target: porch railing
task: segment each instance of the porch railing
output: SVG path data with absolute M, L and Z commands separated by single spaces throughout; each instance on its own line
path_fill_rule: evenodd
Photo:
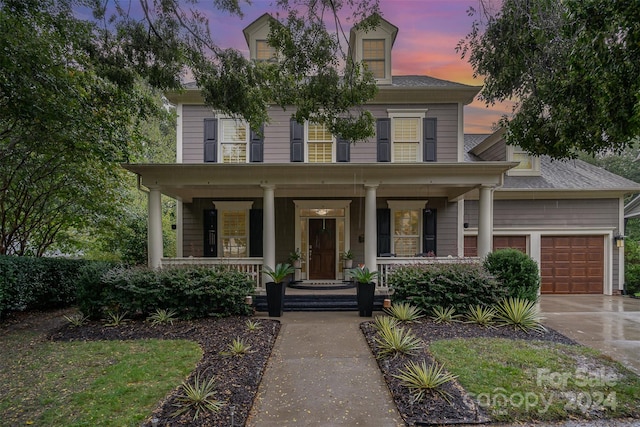
M 465 257 L 463 258 L 453 257 L 377 257 L 378 273 L 378 281 L 377 288 L 385 290 L 388 288 L 388 278 L 391 272 L 396 268 L 407 265 L 460 264 L 472 264 L 480 262 L 480 258 L 474 257 Z
M 177 266 L 186 265 L 209 266 L 224 266 L 228 268 L 246 273 L 256 282 L 256 290 L 261 291 L 265 291 L 262 276 L 263 258 L 221 258 L 199 257 L 187 257 L 185 258 L 162 258 L 162 266 Z

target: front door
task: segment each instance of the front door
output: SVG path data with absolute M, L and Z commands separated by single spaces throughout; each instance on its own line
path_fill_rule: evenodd
M 336 219 L 309 219 L 309 280 L 331 280 L 335 279 L 336 251 Z

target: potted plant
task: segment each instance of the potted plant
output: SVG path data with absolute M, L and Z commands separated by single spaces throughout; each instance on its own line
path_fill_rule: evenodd
M 284 281 L 288 275 L 292 274 L 295 270 L 290 264 L 286 263 L 282 264 L 278 263 L 273 270 L 267 266 L 264 267 L 264 271 L 273 281 L 266 283 L 266 285 L 268 312 L 270 317 L 278 317 L 282 316 L 284 304 L 285 290 L 285 286 Z
M 301 252 L 299 248 L 298 247 L 295 251 L 290 253 L 289 256 L 289 260 L 291 263 L 294 269 L 302 268 L 301 267 L 301 262 L 302 256 Z
M 352 251 L 349 249 L 342 254 L 342 258 L 344 263 L 344 269 L 351 269 L 353 264 L 353 255 Z
M 359 313 L 361 317 L 372 317 L 376 283 L 375 285 L 374 279 L 377 277 L 378 271 L 370 271 L 366 266 L 359 266 L 359 267 L 351 271 L 350 275 L 357 283 L 357 301 Z

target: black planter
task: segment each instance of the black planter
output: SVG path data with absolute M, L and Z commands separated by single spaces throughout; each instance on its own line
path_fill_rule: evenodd
M 268 314 L 271 317 L 281 317 L 283 313 L 285 292 L 285 286 L 284 282 L 277 283 L 273 282 L 267 282 L 266 285 L 267 298 Z
M 360 317 L 372 317 L 375 292 L 375 283 L 363 283 L 357 282 L 357 303 Z

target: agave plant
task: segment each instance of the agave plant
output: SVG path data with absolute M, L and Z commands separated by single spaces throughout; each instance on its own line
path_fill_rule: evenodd
M 525 332 L 534 331 L 542 333 L 546 332 L 546 328 L 541 324 L 541 318 L 535 302 L 526 299 L 509 297 L 508 299 L 504 299 L 496 306 L 497 318 L 500 325 L 509 325 L 520 329 Z
M 223 407 L 224 402 L 213 399 L 215 392 L 215 382 L 213 377 L 206 381 L 201 379 L 199 375 L 196 375 L 193 384 L 185 382 L 182 385 L 182 394 L 177 399 L 177 409 L 172 415 L 176 417 L 192 409 L 195 410 L 193 421 L 197 420 L 201 412 L 208 411 L 217 412 Z
M 481 305 L 477 305 L 473 306 L 470 306 L 468 311 L 465 316 L 468 323 L 475 323 L 483 326 L 490 327 L 495 323 L 496 310 L 494 308 Z
M 177 312 L 172 309 L 156 309 L 156 312 L 150 315 L 147 319 L 149 321 L 154 325 L 163 324 L 169 323 L 169 324 L 173 325 L 173 323 L 176 318 Z
M 257 321 L 253 321 L 250 319 L 248 319 L 245 323 L 245 324 L 247 328 L 250 332 L 254 332 L 263 328 L 261 322 Z
M 113 311 L 109 310 L 106 314 L 107 314 L 107 323 L 105 323 L 105 326 L 119 326 L 124 323 L 125 320 L 128 313 L 126 312 Z
M 245 341 L 238 337 L 236 337 L 227 347 L 227 351 L 220 353 L 227 356 L 237 356 L 241 357 L 248 353 L 251 346 L 245 343 Z
M 89 320 L 88 316 L 85 316 L 79 313 L 68 316 L 64 315 L 64 317 L 67 321 L 72 327 L 78 327 L 82 326 L 87 323 L 88 319 Z
M 449 402 L 451 397 L 451 394 L 441 388 L 444 384 L 455 380 L 457 376 L 445 371 L 443 366 L 435 362 L 427 367 L 426 363 L 424 360 L 419 364 L 412 361 L 405 365 L 405 370 L 400 370 L 400 374 L 393 374 L 394 377 L 400 379 L 403 385 L 408 388 L 413 396 L 413 403 L 419 402 L 424 398 L 427 393 L 432 392 L 437 393 Z
M 394 304 L 390 307 L 383 310 L 391 316 L 402 322 L 412 322 L 424 317 L 422 310 L 418 306 L 413 306 L 408 303 L 401 303 L 397 304 Z
M 395 357 L 400 354 L 407 355 L 413 355 L 422 349 L 424 345 L 422 341 L 412 333 L 410 329 L 406 330 L 402 327 L 393 327 L 387 326 L 381 328 L 374 340 L 380 348 L 379 357 L 382 358 L 389 356 Z
M 383 316 L 375 316 L 372 325 L 375 330 L 378 331 L 385 328 L 393 328 L 398 326 L 400 322 L 397 318 L 385 315 Z
M 437 323 L 449 323 L 457 320 L 460 316 L 459 314 L 455 314 L 455 308 L 453 307 L 444 308 L 440 306 L 433 307 L 433 316 L 430 318 Z

